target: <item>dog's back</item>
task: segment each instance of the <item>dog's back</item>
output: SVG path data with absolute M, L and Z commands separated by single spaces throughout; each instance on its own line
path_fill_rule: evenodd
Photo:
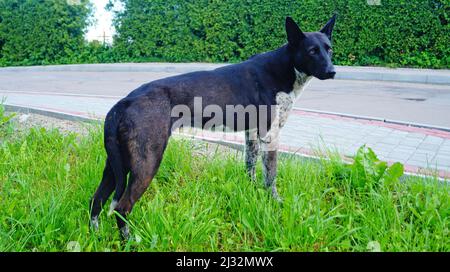
M 292 85 L 285 84 L 285 77 L 292 76 L 288 73 L 282 76 L 283 78 L 278 81 L 275 75 L 277 71 L 282 72 L 282 68 L 273 67 L 270 59 L 279 57 L 273 52 L 263 54 L 259 54 L 244 62 L 221 67 L 214 70 L 193 72 L 157 80 L 143 85 L 131 92 L 125 99 L 128 100 L 138 99 L 142 96 L 152 97 L 166 93 L 170 99 L 171 105 L 184 105 L 191 106 L 193 102 L 194 97 L 201 97 L 205 105 L 209 105 L 213 104 L 221 106 L 230 105 L 268 104 L 275 103 L 273 96 L 274 92 L 284 91 L 288 92 Z

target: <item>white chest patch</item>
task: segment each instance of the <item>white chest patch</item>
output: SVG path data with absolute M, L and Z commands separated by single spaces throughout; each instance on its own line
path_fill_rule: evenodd
M 312 77 L 308 76 L 305 74 L 296 70 L 295 71 L 296 75 L 296 79 L 293 86 L 293 90 L 289 93 L 279 92 L 276 97 L 276 101 L 278 110 L 279 122 L 280 127 L 283 127 L 287 120 L 289 114 L 292 109 L 293 105 L 300 96 L 302 92 L 309 83 Z
M 287 121 L 290 112 L 294 104 L 304 89 L 308 84 L 312 77 L 308 76 L 305 74 L 295 70 L 296 75 L 296 79 L 293 86 L 293 89 L 290 93 L 282 92 L 277 93 L 276 98 L 276 113 L 275 118 L 272 123 L 270 129 L 265 137 L 261 138 L 262 146 L 263 150 L 276 150 L 278 143 L 279 134 L 281 129 Z
M 295 98 L 296 99 L 299 97 L 302 92 L 306 87 L 309 83 L 312 78 L 311 76 L 307 76 L 307 75 L 301 72 L 300 72 L 294 68 L 295 69 L 296 79 L 294 83 L 292 92 L 291 93 Z

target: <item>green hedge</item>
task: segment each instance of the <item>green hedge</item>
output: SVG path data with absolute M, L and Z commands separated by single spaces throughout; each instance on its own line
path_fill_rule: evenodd
M 115 21 L 117 32 L 113 48 L 95 43 L 86 44 L 83 34 L 90 22 L 91 6 L 88 0 L 0 0 L 0 66 L 17 65 L 135 61 L 176 61 L 236 62 L 246 59 L 254 54 L 275 48 L 285 43 L 284 18 L 288 15 L 293 16 L 304 31 L 317 31 L 336 10 L 339 15 L 334 34 L 335 63 L 343 65 L 377 65 L 450 68 L 450 32 L 449 22 L 450 0 L 379 0 L 382 5 L 368 5 L 366 1 L 373 2 L 378 0 L 182 0 L 110 0 L 122 2 L 125 7 L 124 11 L 116 14 Z
M 335 62 L 344 65 L 386 65 L 443 68 L 448 68 L 450 63 L 449 0 L 380 0 L 382 5 L 368 5 L 367 0 L 261 0 L 255 1 L 233 0 L 116 0 L 123 2 L 126 10 L 117 14 L 115 23 L 118 34 L 115 41 L 114 53 L 122 59 L 131 60 L 160 59 L 167 61 L 186 61 L 233 62 L 243 60 L 256 53 L 276 48 L 285 42 L 284 19 L 287 15 L 293 16 L 304 31 L 317 31 L 335 11 L 339 14 L 334 36 L 335 42 Z
M 84 35 L 84 31 L 88 25 L 91 8 L 89 0 L 0 0 L 0 65 L 24 65 L 58 63 L 79 62 L 84 60 L 82 52 L 85 48 Z

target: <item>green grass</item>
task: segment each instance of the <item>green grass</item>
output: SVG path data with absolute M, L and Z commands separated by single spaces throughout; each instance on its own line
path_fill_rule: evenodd
M 177 139 L 171 141 L 158 174 L 143 197 L 137 204 L 129 218 L 134 239 L 126 244 L 120 241 L 114 217 L 108 217 L 104 211 L 100 217 L 100 229 L 97 234 L 89 230 L 89 200 L 99 183 L 105 159 L 101 129 L 96 126 L 87 136 L 63 135 L 57 131 L 38 128 L 19 133 L 3 126 L 0 141 L 0 251 L 66 251 L 73 240 L 78 243 L 82 251 L 368 251 L 372 245 L 379 245 L 382 251 L 449 251 L 449 184 L 432 179 L 409 178 L 403 182 L 377 180 L 369 186 L 359 186 L 361 180 L 368 180 L 335 158 L 320 162 L 306 161 L 286 156 L 279 161 L 278 188 L 285 202 L 281 206 L 269 196 L 260 183 L 255 185 L 247 179 L 241 152 L 235 151 L 225 152 L 217 150 L 207 144 Z M 260 167 L 257 172 L 261 181 L 262 177 Z

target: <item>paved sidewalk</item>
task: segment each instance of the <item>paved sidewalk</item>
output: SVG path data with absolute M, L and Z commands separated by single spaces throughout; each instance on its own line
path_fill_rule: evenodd
M 380 158 L 389 162 L 394 162 L 398 161 L 404 163 L 407 171 L 414 173 L 435 173 L 444 178 L 450 178 L 450 132 L 442 130 L 422 128 L 405 125 L 385 123 L 381 121 L 372 121 L 363 119 L 343 117 L 338 115 L 310 112 L 296 109 L 292 113 L 286 125 L 281 134 L 281 150 L 309 156 L 314 155 L 316 150 L 325 148 L 335 150 L 347 156 L 352 156 L 361 145 L 366 144 L 374 150 Z M 92 95 L 76 96 L 68 95 L 21 93 L 10 93 L 4 94 L 0 92 L 0 96 L 7 95 L 7 104 L 46 111 L 66 114 L 79 117 L 103 119 L 107 112 L 118 99 L 117 97 L 109 97 Z M 243 144 L 243 133 L 227 133 L 195 132 L 195 137 L 208 140 L 238 144 Z

